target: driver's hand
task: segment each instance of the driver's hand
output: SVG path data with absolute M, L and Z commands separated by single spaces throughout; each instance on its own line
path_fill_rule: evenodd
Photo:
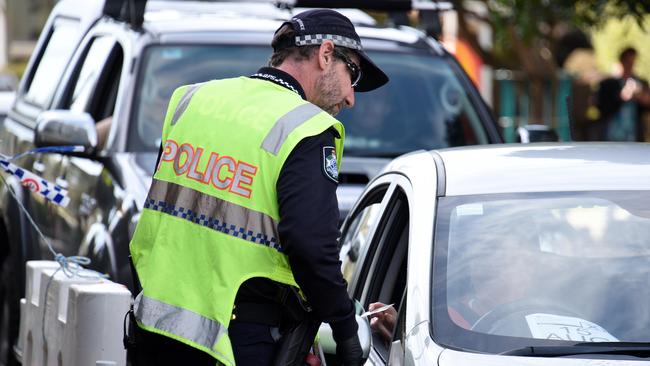
M 370 325 L 372 330 L 380 335 L 385 344 L 389 345 L 392 339 L 393 333 L 395 328 L 397 316 L 397 310 L 392 306 L 382 312 L 371 315 Z M 369 311 L 372 311 L 386 305 L 380 302 L 379 302 L 369 304 Z

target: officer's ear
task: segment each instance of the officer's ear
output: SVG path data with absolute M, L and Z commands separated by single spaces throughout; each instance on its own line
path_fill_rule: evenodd
M 318 50 L 318 63 L 321 70 L 327 70 L 334 62 L 334 43 L 330 40 L 325 40 L 320 46 Z

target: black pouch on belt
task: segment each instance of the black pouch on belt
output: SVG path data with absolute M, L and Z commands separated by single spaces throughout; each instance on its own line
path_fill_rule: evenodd
M 313 344 L 321 322 L 316 319 L 311 308 L 301 298 L 294 287 L 289 287 L 283 302 L 288 319 L 292 326 L 284 331 L 274 362 L 274 366 L 285 366 L 304 365 L 304 360 Z
M 313 314 L 309 313 L 305 318 L 292 329 L 283 334 L 274 362 L 274 366 L 300 366 L 304 365 L 306 356 L 313 344 L 321 322 L 313 318 Z

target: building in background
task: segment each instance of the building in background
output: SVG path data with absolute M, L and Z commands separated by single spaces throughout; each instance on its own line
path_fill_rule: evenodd
M 49 13 L 56 3 L 56 0 L 0 0 L 0 75 L 4 74 L 6 78 L 12 78 L 16 79 L 20 76 L 29 57 L 33 49 Z

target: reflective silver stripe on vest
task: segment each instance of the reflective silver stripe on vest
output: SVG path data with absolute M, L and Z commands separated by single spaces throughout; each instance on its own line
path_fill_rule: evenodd
M 267 215 L 220 199 L 187 187 L 164 181 L 153 179 L 152 185 L 144 207 L 172 215 L 223 233 L 249 241 L 271 247 L 283 253 L 278 238 L 277 222 Z
M 310 103 L 306 103 L 299 106 L 288 112 L 278 119 L 267 135 L 262 143 L 261 148 L 274 155 L 278 154 L 283 144 L 291 132 L 304 123 L 319 113 L 324 111 L 318 107 Z
M 187 108 L 190 102 L 192 97 L 195 93 L 204 83 L 195 84 L 189 85 L 185 93 L 181 98 L 175 110 L 171 121 L 171 125 L 175 125 L 181 116 Z
M 137 320 L 145 326 L 154 328 L 180 337 L 205 347 L 214 351 L 213 347 L 222 335 L 227 333 L 227 328 L 215 320 L 213 320 L 186 309 L 165 303 L 146 296 L 145 297 L 141 291 L 134 300 L 134 314 Z

